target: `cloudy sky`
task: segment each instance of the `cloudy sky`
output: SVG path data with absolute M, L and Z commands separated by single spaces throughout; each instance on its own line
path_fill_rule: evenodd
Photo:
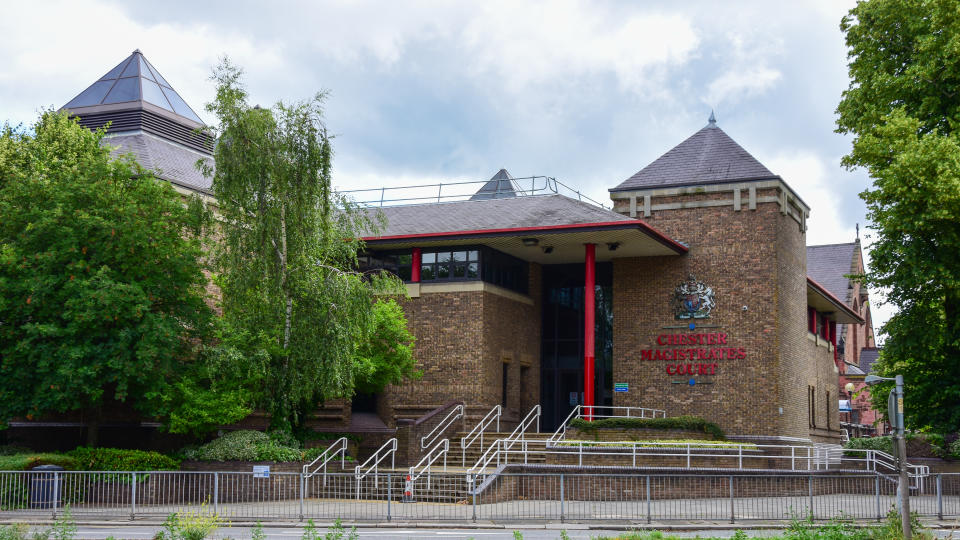
M 244 69 L 253 101 L 263 104 L 307 98 L 320 89 L 330 90 L 326 121 L 336 137 L 335 182 L 341 189 L 487 179 L 503 166 L 516 176 L 548 175 L 606 202 L 608 190 L 703 126 L 714 108 L 721 127 L 774 172 L 781 175 L 812 208 L 808 244 L 853 241 L 856 223 L 864 224 L 864 205 L 857 196 L 870 182 L 864 173 L 846 171 L 838 164 L 850 140 L 833 132 L 837 101 L 847 84 L 845 48 L 838 24 L 852 2 L 834 0 L 782 3 L 765 1 L 603 2 L 593 1 L 371 2 L 359 1 L 241 2 L 71 0 L 62 2 L 2 2 L 4 15 L 0 21 L 0 120 L 30 124 L 41 107 L 60 107 L 138 47 L 204 120 L 210 118 L 202 106 L 212 98 L 211 69 L 225 53 Z M 889 311 L 874 305 L 874 319 L 882 323 Z

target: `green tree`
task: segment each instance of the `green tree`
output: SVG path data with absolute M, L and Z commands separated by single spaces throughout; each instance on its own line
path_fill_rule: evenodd
M 409 332 L 402 308 L 393 299 L 377 301 L 374 305 L 370 330 L 357 347 L 355 374 L 355 391 L 359 394 L 370 394 L 382 392 L 387 384 L 399 384 L 406 378 L 419 378 L 422 374 L 415 369 L 415 359 L 413 353 L 414 336 Z
M 350 205 L 331 188 L 331 143 L 322 119 L 323 93 L 311 100 L 290 105 L 279 103 L 269 109 L 249 106 L 240 71 L 225 59 L 214 74 L 218 85 L 215 101 L 206 107 L 219 121 L 212 189 L 218 202 L 222 239 L 216 258 L 225 318 L 230 326 L 248 335 L 246 353 L 258 350 L 264 353 L 263 377 L 258 403 L 270 413 L 272 429 L 297 430 L 320 401 L 352 394 L 357 343 L 364 342 L 372 325 L 373 306 L 377 293 L 399 291 L 399 282 L 387 276 L 365 275 L 355 271 L 362 233 L 374 228 L 367 214 Z
M 36 417 L 51 412 L 82 411 L 89 425 L 88 444 L 95 445 L 102 408 L 115 400 L 128 401 L 148 417 L 155 414 L 161 393 L 194 353 L 196 339 L 205 335 L 212 314 L 206 303 L 200 234 L 203 214 L 197 201 L 187 205 L 168 183 L 159 181 L 128 158 L 114 160 L 102 145 L 103 131 L 91 132 L 63 113 L 44 113 L 30 132 L 6 127 L 0 135 L 0 359 L 0 422 L 19 416 Z
M 849 50 L 850 85 L 838 106 L 838 131 L 853 135 L 853 149 L 843 160 L 848 168 L 863 167 L 873 179 L 873 186 L 860 195 L 866 202 L 874 240 L 871 252 L 872 270 L 862 278 L 867 284 L 887 290 L 887 300 L 899 310 L 880 331 L 886 335 L 880 361 L 875 366 L 881 375 L 904 374 L 907 396 L 905 412 L 907 427 L 952 432 L 960 429 L 960 305 L 960 141 L 957 130 L 960 112 L 960 13 L 954 0 L 868 0 L 859 3 L 841 22 Z M 874 407 L 884 411 L 888 386 L 872 390 Z

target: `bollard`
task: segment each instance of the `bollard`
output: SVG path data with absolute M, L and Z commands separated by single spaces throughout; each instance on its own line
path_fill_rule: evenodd
M 405 484 L 402 501 L 400 502 L 407 503 L 412 503 L 416 502 L 413 493 L 413 482 L 410 474 L 406 474 Z

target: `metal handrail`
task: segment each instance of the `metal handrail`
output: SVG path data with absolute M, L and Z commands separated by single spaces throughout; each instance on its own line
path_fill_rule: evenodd
M 496 420 L 496 431 L 499 432 L 500 418 L 502 414 L 502 406 L 498 404 L 493 407 L 474 427 L 467 435 L 461 438 L 460 442 L 462 454 L 462 465 L 465 466 L 465 453 L 467 448 L 471 446 L 479 437 L 481 449 L 483 446 L 483 435 L 487 427 Z
M 346 437 L 341 437 L 332 444 L 322 453 L 310 463 L 303 465 L 302 470 L 303 475 L 307 478 L 311 477 L 315 474 L 322 468 L 324 476 L 326 475 L 327 463 L 339 454 L 341 455 L 341 469 L 345 468 L 345 463 L 346 453 L 348 449 L 348 441 Z M 311 472 L 308 472 L 310 468 L 314 466 L 318 461 L 322 462 L 314 468 Z
M 615 406 L 604 406 L 595 405 L 589 406 L 590 411 L 587 411 L 593 419 L 614 418 L 666 418 L 666 410 L 641 407 Z M 568 424 L 574 419 L 585 417 L 584 411 L 589 408 L 583 405 L 577 405 L 574 408 L 553 435 L 548 439 L 548 443 L 555 443 L 565 438 Z M 616 414 L 621 411 L 627 414 Z M 635 411 L 640 414 L 634 414 Z M 605 414 L 606 411 L 611 413 Z
M 391 187 L 367 188 L 341 191 L 340 194 L 357 199 L 356 204 L 380 207 L 396 204 L 415 204 L 465 201 L 477 194 L 477 190 L 466 186 L 485 186 L 491 180 L 481 180 Z M 502 181 L 498 182 L 494 190 L 485 191 L 482 195 L 493 196 L 507 194 L 512 197 L 517 196 L 534 196 L 569 193 L 571 197 L 575 196 L 579 201 L 589 203 L 602 208 L 607 208 L 603 203 L 599 202 L 551 177 L 537 175 L 509 179 L 510 189 L 500 189 Z M 388 198 L 388 192 L 401 192 L 398 196 L 390 195 Z M 527 180 L 530 184 L 529 189 L 525 186 Z M 408 190 L 405 196 L 401 190 Z M 446 187 L 448 193 L 443 193 Z M 452 187 L 454 193 L 450 193 Z
M 497 465 L 500 465 L 500 460 L 501 456 L 505 456 L 518 440 L 522 440 L 523 451 L 525 456 L 524 461 L 526 462 L 527 441 L 525 437 L 527 428 L 536 421 L 536 432 L 539 433 L 539 421 L 541 414 L 541 408 L 539 404 L 533 407 L 507 438 L 496 440 L 481 456 L 477 463 L 466 472 L 470 475 L 477 470 L 484 470 L 495 457 L 497 460 Z
M 445 416 L 443 420 L 439 423 L 426 435 L 422 437 L 420 441 L 421 449 L 425 449 L 429 447 L 458 419 L 464 415 L 464 404 L 458 404 Z
M 397 438 L 391 438 L 385 443 L 362 464 L 355 468 L 355 475 L 357 483 L 357 498 L 360 499 L 360 493 L 361 481 L 372 471 L 374 474 L 374 485 L 378 488 L 379 464 L 389 455 L 391 459 L 391 469 L 395 468 L 395 456 L 398 446 Z
M 408 480 L 412 483 L 417 481 L 425 472 L 427 476 L 426 488 L 429 489 L 433 463 L 442 456 L 443 458 L 443 469 L 445 473 L 447 469 L 447 454 L 449 450 L 449 439 L 444 439 L 435 446 L 415 465 L 410 467 L 408 473 Z

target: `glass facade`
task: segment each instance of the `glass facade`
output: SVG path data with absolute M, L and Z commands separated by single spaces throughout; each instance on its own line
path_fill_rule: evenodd
M 522 260 L 485 246 L 458 246 L 454 247 L 426 248 L 421 251 L 420 281 L 424 283 L 454 281 L 484 281 L 524 294 L 528 293 L 528 263 Z M 406 281 L 410 281 L 412 273 L 412 249 L 398 251 L 370 252 L 360 256 L 360 270 L 365 271 L 379 269 L 388 270 Z
M 541 399 L 543 428 L 553 430 L 577 404 L 583 404 L 584 316 L 584 265 L 580 263 L 567 265 L 544 265 L 543 270 L 543 304 L 541 342 Z M 608 263 L 597 263 L 595 295 L 595 405 L 612 405 L 613 395 L 612 359 L 613 345 L 613 320 L 612 265 Z

